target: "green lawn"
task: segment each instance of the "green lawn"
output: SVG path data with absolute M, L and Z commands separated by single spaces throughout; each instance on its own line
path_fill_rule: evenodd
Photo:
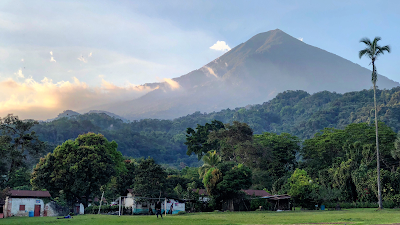
M 173 225 L 202 224 L 305 224 L 328 223 L 355 224 L 387 224 L 400 223 L 400 210 L 394 209 L 388 209 L 377 211 L 374 209 L 350 209 L 352 210 L 332 211 L 307 211 L 285 212 L 243 212 L 197 213 L 182 215 L 167 215 L 163 220 L 155 218 L 157 216 L 126 216 L 90 215 L 74 216 L 74 219 L 66 219 L 58 220 L 53 217 L 31 218 L 27 217 L 21 218 L 16 217 L 4 219 L 0 219 L 0 225 L 15 224 L 31 225 L 46 224 L 83 224 L 87 225 L 136 224 L 169 224 Z

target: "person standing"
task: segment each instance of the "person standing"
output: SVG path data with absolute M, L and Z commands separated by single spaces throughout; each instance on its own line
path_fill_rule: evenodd
M 159 201 L 157 201 L 157 204 L 155 206 L 157 218 L 158 218 L 158 215 L 160 215 L 163 220 L 163 217 L 161 211 L 161 202 Z
M 170 210 L 170 214 L 174 213 L 173 212 L 173 203 L 171 203 Z

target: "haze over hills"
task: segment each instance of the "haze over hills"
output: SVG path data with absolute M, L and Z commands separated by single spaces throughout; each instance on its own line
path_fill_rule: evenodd
M 172 119 L 192 113 L 196 111 L 209 112 L 251 104 L 262 103 L 275 97 L 278 93 L 288 90 L 303 90 L 309 93 L 315 93 L 324 90 L 341 93 L 368 89 L 372 86 L 370 80 L 371 71 L 341 57 L 305 43 L 287 34 L 278 29 L 258 34 L 247 41 L 237 46 L 218 58 L 199 69 L 177 78 L 168 83 L 145 84 L 153 88 L 159 87 L 137 99 L 100 106 L 92 109 L 109 111 L 129 119 L 156 118 L 161 119 Z M 389 89 L 400 85 L 400 84 L 383 76 L 379 75 L 378 80 L 379 89 Z

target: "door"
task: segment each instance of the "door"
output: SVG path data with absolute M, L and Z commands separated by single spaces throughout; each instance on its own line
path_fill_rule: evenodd
M 74 214 L 79 215 L 80 213 L 80 206 L 76 206 L 76 213 Z
M 35 205 L 34 214 L 35 217 L 39 217 L 40 215 L 40 213 L 41 205 Z

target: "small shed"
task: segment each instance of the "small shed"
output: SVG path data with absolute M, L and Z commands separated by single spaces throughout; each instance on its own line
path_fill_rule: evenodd
M 277 210 L 289 210 L 291 209 L 290 204 L 290 198 L 292 197 L 286 194 L 284 195 L 273 195 L 261 197 L 262 198 L 267 199 L 269 203 L 270 202 L 272 206 L 272 210 L 276 211 Z
M 4 213 L 4 217 L 17 216 L 29 216 L 29 212 L 32 211 L 35 217 L 42 216 L 47 216 L 47 211 L 45 211 L 45 204 L 43 200 L 52 197 L 48 191 L 40 191 L 18 190 L 10 190 L 6 198 L 4 207 L 3 211 Z

